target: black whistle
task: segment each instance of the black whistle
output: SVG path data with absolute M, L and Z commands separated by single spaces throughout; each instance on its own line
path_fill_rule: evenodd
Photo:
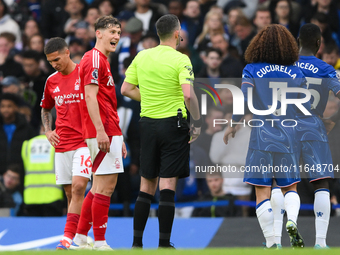
M 177 111 L 177 127 L 180 128 L 181 127 L 182 115 L 182 110 L 179 108 Z

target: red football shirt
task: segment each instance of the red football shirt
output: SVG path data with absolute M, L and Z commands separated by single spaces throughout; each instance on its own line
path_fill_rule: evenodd
M 62 75 L 60 72 L 56 72 L 49 76 L 46 81 L 43 97 L 40 104 L 42 108 L 51 109 L 55 106 L 57 114 L 56 125 L 56 132 L 60 137 L 60 143 L 55 148 L 55 152 L 63 152 L 75 150 L 81 147 L 86 147 L 82 133 L 82 128 L 79 104 L 84 95 L 80 93 L 79 75 L 78 70 L 80 65 L 77 65 L 74 71 L 67 75 Z
M 117 112 L 117 102 L 113 78 L 110 70 L 110 66 L 106 56 L 95 48 L 85 53 L 80 63 L 79 75 L 80 79 L 80 87 L 81 91 L 85 96 L 84 90 L 86 85 L 94 84 L 99 86 L 97 97 L 99 107 L 100 115 L 105 131 L 108 136 L 115 136 L 122 135 L 119 125 L 119 118 Z M 96 130 L 88 113 L 85 100 L 81 100 L 82 113 L 83 133 L 85 139 L 90 138 L 96 138 Z

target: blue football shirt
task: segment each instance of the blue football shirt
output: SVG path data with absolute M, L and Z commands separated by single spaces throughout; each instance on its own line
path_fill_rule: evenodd
M 326 131 L 322 121 L 318 116 L 322 117 L 328 100 L 329 91 L 333 91 L 335 95 L 340 92 L 340 84 L 335 69 L 330 65 L 319 59 L 314 56 L 300 56 L 299 61 L 296 62 L 296 66 L 298 66 L 305 76 L 307 81 L 307 87 L 311 94 L 311 110 L 312 116 L 304 116 L 298 115 L 297 117 L 300 122 L 297 130 L 301 141 L 316 140 L 326 142 L 328 141 L 328 139 Z
M 306 80 L 303 74 L 297 66 L 292 65 L 288 66 L 265 63 L 253 63 L 248 65 L 243 69 L 242 88 L 245 102 L 247 102 L 248 92 L 248 88 L 252 88 L 252 106 L 257 110 L 269 110 L 275 102 L 273 102 L 273 95 L 277 95 L 277 104 L 276 109 L 273 113 L 264 115 L 253 114 L 252 126 L 259 126 L 252 129 L 249 148 L 259 150 L 286 153 L 292 153 L 297 151 L 297 143 L 295 125 L 296 115 L 301 111 L 293 104 L 288 104 L 285 116 L 282 111 L 280 102 L 282 89 L 297 88 L 301 88 L 306 89 Z M 297 99 L 306 97 L 303 93 L 294 92 L 286 93 L 286 99 Z M 243 116 L 237 115 L 233 115 L 233 121 L 239 121 Z M 310 111 L 310 105 L 308 101 L 306 104 L 303 104 L 307 111 Z

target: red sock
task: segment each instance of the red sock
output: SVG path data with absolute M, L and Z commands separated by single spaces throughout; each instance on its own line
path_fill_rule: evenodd
M 72 213 L 68 213 L 67 216 L 66 223 L 64 231 L 64 236 L 71 239 L 71 240 L 73 239 L 75 235 L 77 230 L 77 226 L 79 221 L 80 215 L 78 214 Z
M 80 218 L 77 231 L 78 234 L 86 235 L 87 237 L 88 232 L 91 228 L 92 224 L 92 204 L 94 196 L 91 192 L 88 192 L 83 202 Z
M 105 240 L 105 236 L 107 225 L 109 208 L 110 204 L 110 197 L 100 194 L 96 193 L 94 196 L 92 208 L 93 228 L 93 230 L 95 241 L 103 241 Z

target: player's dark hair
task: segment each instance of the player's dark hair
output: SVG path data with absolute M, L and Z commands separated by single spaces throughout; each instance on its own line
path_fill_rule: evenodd
M 272 24 L 267 26 L 260 31 L 251 41 L 245 53 L 245 61 L 248 63 L 253 63 L 264 62 L 273 64 L 284 65 L 293 65 L 298 59 L 298 48 L 296 40 L 293 36 L 284 26 L 276 24 Z
M 112 26 L 119 26 L 121 29 L 121 24 L 118 19 L 112 16 L 113 15 L 109 15 L 107 16 L 103 16 L 97 19 L 94 25 L 95 27 L 95 31 L 101 29 L 106 29 L 111 27 Z
M 321 32 L 320 28 L 316 25 L 311 23 L 307 23 L 300 28 L 299 35 L 299 42 L 301 46 L 301 47 L 306 48 L 313 51 L 313 52 L 317 50 L 318 46 L 317 43 L 318 39 L 321 43 Z
M 171 37 L 171 36 L 174 31 L 179 29 L 179 22 L 178 17 L 172 14 L 166 14 L 159 18 L 156 23 L 156 27 L 157 33 L 160 39 L 161 40 L 165 40 Z
M 41 56 L 37 51 L 33 50 L 29 50 L 22 52 L 21 56 L 23 57 L 21 58 L 28 59 L 34 59 L 35 61 L 35 62 L 39 63 L 41 59 Z
M 335 42 L 331 42 L 327 44 L 326 44 L 323 50 L 323 53 L 328 54 L 334 53 L 338 54 L 339 53 L 339 49 L 336 43 Z
M 62 51 L 66 48 L 68 48 L 67 44 L 63 38 L 57 37 L 53 37 L 55 38 L 51 38 L 47 43 L 44 48 L 44 52 L 46 55 L 58 51 L 58 52 Z
M 209 48 L 205 51 L 206 55 L 207 56 L 208 56 L 210 52 L 215 52 L 220 56 L 218 57 L 222 58 L 222 54 L 223 55 L 221 50 L 217 48 Z

